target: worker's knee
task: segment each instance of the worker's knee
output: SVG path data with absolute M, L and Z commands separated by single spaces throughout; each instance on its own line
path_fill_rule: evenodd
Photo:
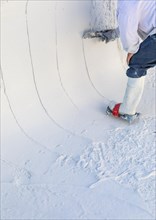
M 147 73 L 146 69 L 141 69 L 143 68 L 137 69 L 131 67 L 127 70 L 126 74 L 128 77 L 133 78 L 139 78 L 146 75 Z

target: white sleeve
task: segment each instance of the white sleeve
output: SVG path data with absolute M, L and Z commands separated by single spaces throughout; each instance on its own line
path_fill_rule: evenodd
M 124 50 L 125 50 L 129 53 L 135 53 L 138 51 L 140 43 L 140 39 L 138 33 L 138 29 L 139 19 L 137 11 L 137 7 L 136 5 L 128 4 L 127 0 L 125 5 L 125 1 L 121 1 L 123 2 L 118 9 L 118 16 L 117 14 L 119 29 L 120 33 L 120 37 L 123 45 Z

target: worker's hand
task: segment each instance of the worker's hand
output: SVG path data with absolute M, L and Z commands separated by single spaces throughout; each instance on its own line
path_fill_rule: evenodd
M 129 65 L 130 60 L 134 54 L 132 53 L 128 53 L 127 56 L 127 64 Z

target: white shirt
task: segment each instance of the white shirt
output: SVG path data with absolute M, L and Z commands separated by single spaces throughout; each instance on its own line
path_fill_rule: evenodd
M 117 16 L 119 28 L 121 41 L 122 41 L 123 47 L 127 52 L 131 53 L 135 53 L 138 51 L 140 43 L 140 38 L 141 36 L 142 40 L 146 39 L 149 35 L 154 34 L 156 33 L 156 0 L 118 0 L 118 3 Z

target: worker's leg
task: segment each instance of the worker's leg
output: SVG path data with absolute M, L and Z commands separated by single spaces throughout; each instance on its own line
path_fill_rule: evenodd
M 144 41 L 142 42 L 138 51 L 136 54 L 134 54 L 130 61 L 129 65 L 129 69 L 127 71 L 128 81 L 127 86 L 122 104 L 121 104 L 119 109 L 119 113 L 132 115 L 136 113 L 136 110 L 139 103 L 141 99 L 144 87 L 145 75 L 147 74 L 147 70 L 150 68 L 154 67 L 156 64 L 156 34 L 149 37 Z M 113 110 L 115 105 L 111 103 L 109 107 L 112 111 Z
M 129 64 L 129 68 L 127 71 L 128 81 L 126 90 L 124 98 L 119 110 L 120 113 L 124 113 L 129 114 L 131 115 L 136 113 L 136 109 L 141 99 L 144 87 L 145 75 L 147 74 L 147 70 L 152 67 L 156 66 L 156 35 L 155 35 L 148 37 L 140 46 L 139 50 L 131 59 Z

